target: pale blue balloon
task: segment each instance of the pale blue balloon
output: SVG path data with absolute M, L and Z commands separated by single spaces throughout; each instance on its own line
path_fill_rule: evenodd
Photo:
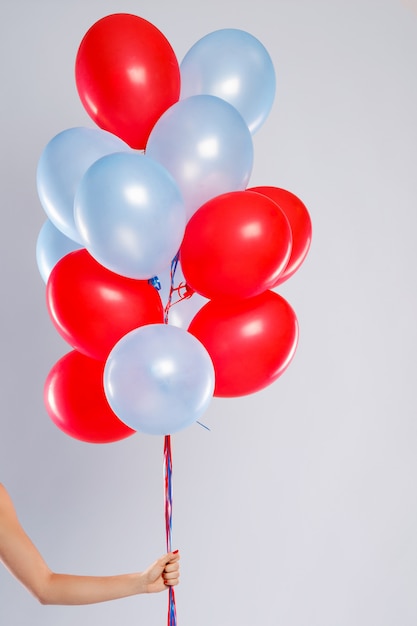
M 245 189 L 249 180 L 253 164 L 253 144 L 250 132 L 240 113 L 226 101 L 212 95 L 197 95 L 177 102 L 164 113 L 151 131 L 146 148 L 146 154 L 160 163 L 172 174 L 182 192 L 188 219 L 203 204 L 210 199 L 223 193 Z
M 106 131 L 99 129 L 80 127 L 76 127 L 62 131 L 51 140 L 44 149 L 39 160 L 37 170 L 37 188 L 40 201 L 48 217 L 61 232 L 72 240 L 82 243 L 81 239 L 75 224 L 73 211 L 75 194 L 79 183 L 86 170 L 98 159 L 108 154 L 125 150 L 132 151 L 128 145 L 116 136 Z
M 45 283 L 47 283 L 50 273 L 59 260 L 71 252 L 80 249 L 82 246 L 78 243 L 70 239 L 57 229 L 50 220 L 46 220 L 40 230 L 36 244 L 36 258 L 39 271 L 41 276 Z
M 220 97 L 236 107 L 245 120 L 252 134 L 260 128 L 271 110 L 275 95 L 276 85 L 275 72 L 271 57 L 262 43 L 252 35 L 245 31 L 237 29 L 221 29 L 208 34 L 194 44 L 185 56 L 180 66 L 181 80 L 181 98 L 199 94 L 209 94 Z
M 107 359 L 104 371 L 104 388 L 107 399 L 112 409 L 121 421 L 137 432 L 154 435 L 168 435 L 179 431 L 195 423 L 207 409 L 213 396 L 214 388 L 214 369 L 210 356 L 199 340 L 183 329 L 163 324 L 153 324 L 140 327 L 128 333 L 114 346 Z
M 74 204 L 75 221 L 83 243 L 92 256 L 101 264 L 114 272 L 127 277 L 138 279 L 151 278 L 167 268 L 178 251 L 184 234 L 186 219 L 183 199 L 175 181 L 163 166 L 143 154 L 125 152 L 108 155 L 95 162 L 87 171 L 82 179 L 77 191 Z

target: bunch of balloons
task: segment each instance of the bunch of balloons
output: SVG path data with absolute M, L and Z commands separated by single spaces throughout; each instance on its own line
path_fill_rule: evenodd
M 52 419 L 66 434 L 92 443 L 116 441 L 137 432 L 167 435 L 193 424 L 205 412 L 213 396 L 230 397 L 254 393 L 279 378 L 294 357 L 298 336 L 297 318 L 291 306 L 274 289 L 300 268 L 311 242 L 311 219 L 302 201 L 289 191 L 269 186 L 248 188 L 254 158 L 252 137 L 268 116 L 275 96 L 275 74 L 271 58 L 262 44 L 249 33 L 235 29 L 216 30 L 196 42 L 179 64 L 170 43 L 154 25 L 135 15 L 121 13 L 106 16 L 92 25 L 82 40 L 76 56 L 75 77 L 80 100 L 97 127 L 74 127 L 57 134 L 42 151 L 37 170 L 38 195 L 47 217 L 38 237 L 36 253 L 39 271 L 46 284 L 47 307 L 53 324 L 72 349 L 51 368 L 45 383 L 45 404 Z M 182 304 L 172 307 L 175 294 Z

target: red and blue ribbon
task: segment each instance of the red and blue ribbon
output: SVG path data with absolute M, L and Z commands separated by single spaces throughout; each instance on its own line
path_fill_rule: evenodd
M 172 463 L 171 440 L 170 435 L 166 435 L 164 441 L 164 471 L 165 493 L 165 512 L 166 540 L 167 552 L 171 552 L 172 548 Z M 175 587 L 169 586 L 168 609 L 168 618 L 167 622 L 168 626 L 176 626 L 177 621 L 176 616 L 176 604 L 174 588 Z

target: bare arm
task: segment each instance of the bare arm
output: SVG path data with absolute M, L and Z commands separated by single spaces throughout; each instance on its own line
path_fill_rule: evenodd
M 143 572 L 113 576 L 82 576 L 53 573 L 19 523 L 13 504 L 4 486 L 0 484 L 0 559 L 13 575 L 43 604 L 63 604 L 68 605 L 97 603 L 142 593 L 160 592 L 169 586 L 179 584 L 179 552 L 169 553 L 160 558 Z

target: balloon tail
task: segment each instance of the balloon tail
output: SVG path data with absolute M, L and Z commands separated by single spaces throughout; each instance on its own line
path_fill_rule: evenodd
M 165 493 L 165 514 L 166 536 L 166 542 L 167 552 L 172 551 L 172 463 L 171 440 L 170 435 L 166 435 L 164 441 L 164 471 Z M 167 626 L 176 626 L 177 622 L 176 617 L 176 604 L 174 588 L 169 586 L 168 607 L 168 615 Z
M 158 291 L 162 290 L 161 289 L 161 284 L 158 276 L 151 277 L 153 278 L 148 279 L 148 283 L 152 286 Z

